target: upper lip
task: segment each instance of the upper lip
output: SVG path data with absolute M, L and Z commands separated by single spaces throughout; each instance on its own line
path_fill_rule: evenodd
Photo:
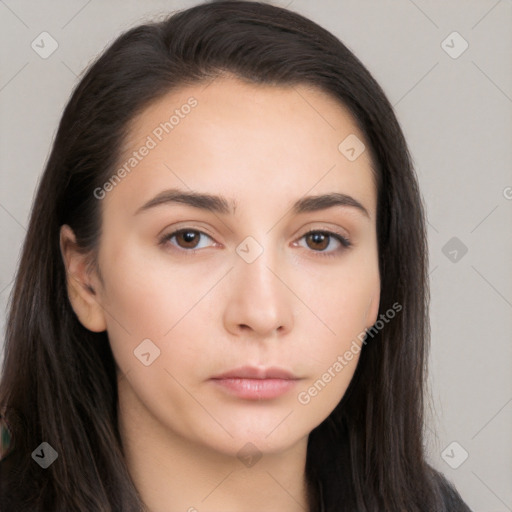
M 213 379 L 234 378 L 261 379 L 298 379 L 292 373 L 282 368 L 276 367 L 261 368 L 249 366 L 243 366 L 212 377 Z

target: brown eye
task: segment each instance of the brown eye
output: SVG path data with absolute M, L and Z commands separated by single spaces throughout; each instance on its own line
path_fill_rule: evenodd
M 199 240 L 200 236 L 199 232 L 191 230 L 185 230 L 175 233 L 176 239 L 179 243 L 180 247 L 187 248 L 195 248 Z
M 305 235 L 306 240 L 311 241 L 313 245 L 309 247 L 315 250 L 323 251 L 328 247 L 330 239 L 329 235 L 325 234 L 321 232 L 314 232 L 309 234 Z
M 186 250 L 192 253 L 196 250 L 199 250 L 198 245 L 202 237 L 212 240 L 210 236 L 203 232 L 198 230 L 187 228 L 182 229 L 178 230 L 164 236 L 159 242 L 163 245 L 170 245 L 174 248 Z
M 305 239 L 307 247 L 308 248 L 322 256 L 335 256 L 352 245 L 350 241 L 340 234 L 328 231 L 314 230 L 303 235 L 302 238 Z M 334 239 L 335 244 L 334 248 L 328 251 L 328 249 Z M 336 247 L 337 243 L 338 247 Z

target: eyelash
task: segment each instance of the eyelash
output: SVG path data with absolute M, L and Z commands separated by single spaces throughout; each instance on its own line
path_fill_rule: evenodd
M 352 244 L 349 239 L 337 233 L 326 230 L 310 230 L 302 235 L 300 239 L 304 238 L 312 234 L 319 234 L 326 235 L 335 239 L 341 244 L 341 247 L 333 251 L 316 251 L 312 250 L 310 251 L 321 257 L 334 257 L 345 250 L 350 248 Z M 180 229 L 165 235 L 159 240 L 160 245 L 165 245 L 175 236 L 181 233 L 190 232 L 198 233 L 206 236 L 212 238 L 210 235 L 199 230 L 191 228 L 180 228 Z M 192 254 L 190 255 L 195 255 L 202 249 L 191 249 L 177 248 L 173 245 L 173 249 Z

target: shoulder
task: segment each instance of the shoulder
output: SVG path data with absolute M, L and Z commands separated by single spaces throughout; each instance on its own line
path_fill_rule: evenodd
M 440 503 L 440 511 L 453 512 L 473 512 L 463 500 L 453 484 L 440 472 L 430 467 L 433 484 Z

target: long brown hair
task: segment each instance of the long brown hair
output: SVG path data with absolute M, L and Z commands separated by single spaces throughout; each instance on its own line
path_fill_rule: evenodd
M 138 26 L 122 34 L 91 65 L 74 90 L 62 116 L 51 153 L 38 188 L 10 302 L 0 394 L 1 411 L 12 433 L 14 447 L 1 463 L 0 511 L 140 511 L 145 508 L 127 470 L 117 424 L 117 390 L 115 365 L 107 334 L 90 332 L 77 320 L 67 295 L 65 270 L 59 247 L 59 228 L 70 224 L 82 249 L 94 253 L 101 231 L 100 207 L 93 192 L 114 174 L 130 121 L 150 104 L 177 87 L 212 79 L 227 72 L 253 83 L 281 86 L 310 83 L 336 98 L 349 109 L 366 140 L 377 174 L 377 227 L 381 291 L 379 314 L 399 303 L 403 310 L 363 346 L 354 378 L 339 405 L 309 436 L 305 475 L 320 493 L 325 511 L 396 511 L 421 512 L 469 510 L 447 480 L 426 463 L 423 445 L 424 376 L 429 336 L 427 254 L 424 208 L 406 142 L 392 108 L 380 86 L 351 51 L 332 34 L 297 13 L 261 2 L 222 1 L 207 3 L 176 13 L 165 20 Z M 44 471 L 31 458 L 32 451 L 45 440 L 57 451 L 59 460 Z

